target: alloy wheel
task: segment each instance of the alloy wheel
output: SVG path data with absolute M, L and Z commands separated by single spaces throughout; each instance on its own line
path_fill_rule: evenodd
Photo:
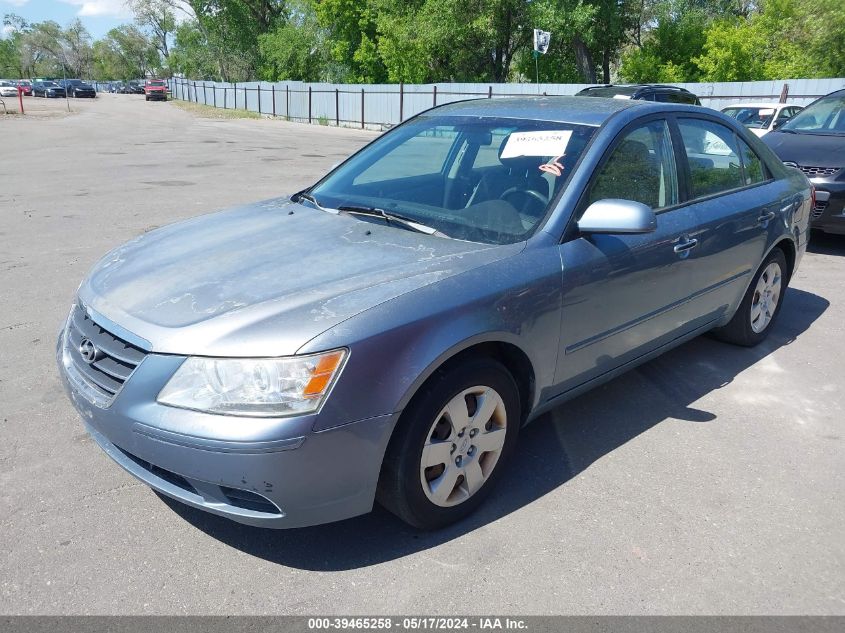
M 775 314 L 781 293 L 782 279 L 781 267 L 775 262 L 771 262 L 764 270 L 758 280 L 752 300 L 750 312 L 750 322 L 752 330 L 758 334 L 764 331 L 768 326 Z
M 491 475 L 503 451 L 507 430 L 507 414 L 503 399 L 496 390 L 486 386 L 476 386 L 465 390 L 453 397 L 443 408 L 433 422 L 426 437 L 420 464 L 420 478 L 425 495 L 434 504 L 443 507 L 455 506 L 467 500 L 481 488 Z

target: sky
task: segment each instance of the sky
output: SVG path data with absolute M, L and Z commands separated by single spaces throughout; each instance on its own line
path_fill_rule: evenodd
M 30 22 L 39 22 L 51 19 L 64 27 L 77 16 L 95 39 L 101 37 L 112 28 L 132 20 L 131 12 L 125 7 L 125 0 L 0 0 L 0 16 L 11 13 L 19 15 Z

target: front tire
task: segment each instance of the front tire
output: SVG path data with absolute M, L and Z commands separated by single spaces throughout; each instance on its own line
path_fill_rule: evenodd
M 750 285 L 739 307 L 730 322 L 724 327 L 715 329 L 713 333 L 717 338 L 733 344 L 750 347 L 759 344 L 767 337 L 780 311 L 789 279 L 786 257 L 780 248 L 774 248 L 761 265 Z
M 440 528 L 459 520 L 474 511 L 491 491 L 515 445 L 521 421 L 519 391 L 510 373 L 494 359 L 478 358 L 437 372 L 424 386 L 404 411 L 390 440 L 380 476 L 377 497 L 379 503 L 410 525 L 427 530 Z

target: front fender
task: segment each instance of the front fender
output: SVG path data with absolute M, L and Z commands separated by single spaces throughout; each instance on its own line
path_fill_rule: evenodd
M 311 340 L 297 352 L 301 354 L 339 347 L 348 347 L 350 355 L 343 372 L 315 422 L 315 430 L 323 430 L 342 423 L 401 411 L 421 386 L 445 361 L 479 343 L 499 342 L 514 345 L 526 355 L 532 366 L 536 385 L 534 407 L 541 391 L 553 381 L 557 358 L 561 306 L 560 261 L 554 247 L 527 249 L 512 257 L 479 267 L 386 302 L 352 318 Z

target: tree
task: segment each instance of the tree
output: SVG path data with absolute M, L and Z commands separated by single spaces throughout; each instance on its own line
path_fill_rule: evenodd
M 635 46 L 624 52 L 621 57 L 619 73 L 624 80 L 637 83 L 698 81 L 700 74 L 700 68 L 693 62 L 694 58 L 701 55 L 704 47 L 706 29 L 713 18 L 711 9 L 689 0 L 663 0 L 644 9 L 640 19 L 649 21 L 652 25 L 647 28 L 640 27 L 634 33 Z
M 170 52 L 169 41 L 176 29 L 175 8 L 170 0 L 128 0 L 128 4 L 135 16 L 135 24 L 142 29 L 146 29 L 151 35 L 152 43 L 160 54 L 164 67 L 168 67 Z
M 259 36 L 259 49 L 262 61 L 260 75 L 262 79 L 276 81 L 289 79 L 305 81 L 319 81 L 325 79 L 329 60 L 322 31 L 319 26 L 313 6 L 309 1 L 294 2 L 290 4 L 291 13 L 288 20 L 276 27 L 274 31 Z
M 157 49 L 148 37 L 134 25 L 122 25 L 109 31 L 103 39 L 95 43 L 95 50 L 97 58 L 95 65 L 95 74 L 98 79 L 117 79 L 128 80 L 141 78 L 149 74 L 157 74 L 160 62 Z
M 22 52 L 21 42 L 24 34 L 29 28 L 27 21 L 21 17 L 14 14 L 5 14 L 2 25 L 6 28 L 7 36 L 0 39 L 0 76 L 22 78 L 29 76 Z
M 342 79 L 353 82 L 375 83 L 387 80 L 387 70 L 377 51 L 377 22 L 380 10 L 389 6 L 390 2 L 380 5 L 379 0 L 323 0 L 314 5 L 319 24 L 326 30 L 330 58 L 349 74 Z
M 219 74 L 220 61 L 213 47 L 208 41 L 206 33 L 196 21 L 186 21 L 177 26 L 170 58 L 171 70 L 192 78 L 208 80 L 221 78 Z

